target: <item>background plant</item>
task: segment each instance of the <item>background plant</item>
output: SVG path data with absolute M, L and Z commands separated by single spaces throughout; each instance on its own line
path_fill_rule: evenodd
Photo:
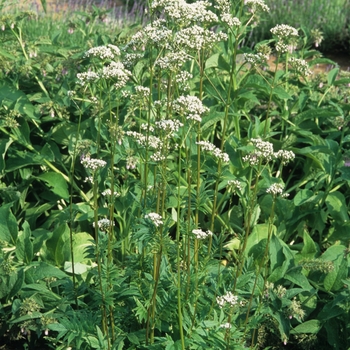
M 325 76 L 313 76 L 308 69 L 320 61 L 315 51 L 307 51 L 303 33 L 287 25 L 273 27 L 273 40 L 259 44 L 253 49 L 242 46 L 253 22 L 270 9 L 262 1 L 208 2 L 185 3 L 154 1 L 149 6 L 150 21 L 138 31 L 121 31 L 108 35 L 96 9 L 92 19 L 93 27 L 84 20 L 92 15 L 81 14 L 74 23 L 34 44 L 35 54 L 29 54 L 32 31 L 25 29 L 38 22 L 25 22 L 23 14 L 9 19 L 3 32 L 3 56 L 17 64 L 10 71 L 4 58 L 2 65 L 1 174 L 1 267 L 5 282 L 1 290 L 1 328 L 4 335 L 10 328 L 14 336 L 23 336 L 31 347 L 42 337 L 55 348 L 113 349 L 160 348 L 249 348 L 284 347 L 283 343 L 304 348 L 327 346 L 338 348 L 348 343 L 348 207 L 347 134 L 348 126 L 347 75 L 335 68 Z M 265 69 L 271 50 L 276 54 L 275 67 Z

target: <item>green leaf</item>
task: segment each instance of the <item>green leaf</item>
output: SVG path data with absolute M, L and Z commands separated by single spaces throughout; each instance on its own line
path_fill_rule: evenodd
M 8 274 L 6 270 L 5 272 L 4 269 L 0 267 L 0 300 L 4 298 L 8 299 L 10 296 L 11 291 L 15 289 L 15 285 L 17 284 L 18 276 L 17 272 L 12 272 Z
M 37 178 L 44 181 L 52 188 L 52 192 L 59 196 L 60 197 L 66 200 L 69 200 L 69 196 L 68 187 L 67 183 L 61 174 L 53 172 L 47 172 L 38 176 Z
M 12 213 L 10 209 L 11 208 L 13 204 L 11 203 L 7 203 L 9 204 L 3 204 L 0 208 L 0 241 L 3 241 L 11 245 L 16 245 L 16 243 L 18 235 L 18 229 L 17 222 L 15 217 Z
M 297 269 L 295 269 L 288 271 L 284 277 L 284 278 L 301 287 L 305 290 L 310 291 L 312 290 L 312 287 L 309 282 L 305 275 L 304 276 L 301 272 L 301 268 Z
M 286 100 L 291 99 L 291 96 L 281 87 L 275 87 L 273 90 L 273 95 L 277 96 L 278 98 L 282 100 Z
M 217 53 L 208 58 L 205 64 L 205 69 L 214 68 L 218 68 L 227 72 L 230 72 L 230 66 L 225 60 L 222 55 L 222 54 Z
M 54 230 L 52 238 L 46 241 L 41 250 L 41 256 L 45 261 L 54 263 L 56 266 L 63 267 L 65 261 L 66 261 L 65 257 L 70 255 L 70 250 L 67 250 L 68 245 L 65 245 L 65 241 L 69 240 L 70 234 L 69 227 L 65 224 L 63 224 Z M 64 249 L 65 246 L 65 251 Z
M 344 222 L 349 220 L 348 210 L 345 198 L 343 194 L 337 191 L 334 192 L 330 193 L 329 193 L 325 201 L 328 209 L 334 220 L 338 221 L 339 222 Z
M 312 200 L 310 199 L 314 197 L 314 191 L 313 191 L 306 189 L 302 189 L 302 190 L 298 192 L 294 198 L 294 205 L 297 207 L 306 203 L 310 202 Z
M 314 257 L 318 251 L 317 245 L 316 244 L 310 236 L 308 232 L 305 230 L 303 230 L 303 242 L 304 244 L 300 254 L 303 257 L 301 258 L 306 258 L 310 259 Z
M 93 239 L 91 235 L 85 232 L 78 232 L 80 233 L 75 233 L 72 238 L 72 244 L 73 242 L 72 247 L 74 255 L 74 262 L 77 263 L 82 263 L 87 262 L 86 255 L 86 250 L 91 247 L 93 246 Z M 70 240 L 66 240 L 63 246 L 63 250 L 65 253 L 65 257 L 64 257 L 66 261 L 70 261 L 71 259 L 70 246 Z
M 334 269 L 327 274 L 324 280 L 324 286 L 327 291 L 337 291 L 343 288 L 344 285 L 343 280 L 347 277 L 348 273 L 348 265 L 347 261 L 344 257 L 340 255 L 336 261 L 334 261 Z M 344 248 L 343 253 L 343 255 L 345 250 Z
M 23 261 L 23 263 L 29 265 L 33 259 L 34 255 L 33 250 L 33 244 L 31 240 L 31 231 L 29 225 L 27 221 L 26 220 L 23 224 L 23 232 L 19 235 L 16 246 L 16 255 L 18 259 Z
M 47 5 L 46 0 L 41 0 L 41 3 L 45 13 L 47 13 Z
M 13 109 L 18 112 L 22 115 L 25 115 L 32 119 L 39 120 L 39 119 L 36 115 L 35 109 L 24 92 L 15 88 L 12 84 L 2 81 L 0 84 L 0 104 L 1 104 Z
M 17 278 L 10 291 L 8 297 L 8 299 L 10 299 L 16 295 L 22 288 L 24 281 L 25 274 L 24 273 L 24 268 L 21 268 L 17 270 Z
M 16 59 L 16 57 L 4 50 L 0 48 L 0 55 L 9 59 L 13 61 L 17 60 Z
M 320 321 L 316 319 L 311 319 L 313 320 L 309 320 L 295 327 L 291 332 L 291 334 L 317 334 L 321 328 L 322 326 L 321 322 Z
M 327 78 L 328 85 L 333 85 L 335 81 L 339 71 L 339 68 L 335 68 L 333 69 L 328 73 Z

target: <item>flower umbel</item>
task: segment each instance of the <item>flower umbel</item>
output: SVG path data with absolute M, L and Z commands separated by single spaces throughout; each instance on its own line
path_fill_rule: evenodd
M 208 229 L 205 233 L 203 230 L 199 229 L 194 229 L 193 231 L 192 229 L 192 233 L 196 236 L 197 239 L 204 239 L 208 237 L 213 235 L 213 233 L 209 230 Z
M 151 220 L 156 227 L 158 227 L 163 224 L 163 221 L 161 216 L 157 213 L 152 212 L 150 213 L 145 215 L 145 219 L 147 219 Z

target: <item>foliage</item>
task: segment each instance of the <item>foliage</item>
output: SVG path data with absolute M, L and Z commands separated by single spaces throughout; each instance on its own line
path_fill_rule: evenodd
M 191 4 L 158 0 L 149 3 L 150 22 L 141 28 L 108 29 L 101 20 L 101 10 L 95 7 L 92 13 L 81 13 L 66 25 L 53 23 L 38 32 L 41 22 L 27 12 L 2 17 L 4 29 L 1 33 L 0 138 L 0 247 L 0 336 L 23 338 L 32 349 L 44 338 L 53 349 L 235 349 L 298 348 L 341 349 L 349 345 L 349 194 L 349 132 L 348 74 L 336 67 L 325 75 L 314 75 L 309 69 L 320 63 L 333 63 L 309 48 L 307 35 L 289 26 L 275 26 L 272 31 L 273 40 L 256 44 L 254 51 L 243 45 L 252 25 L 268 9 L 262 1 L 217 1 L 214 5 L 201 1 Z M 274 52 L 272 67 L 266 63 Z
M 350 10 L 350 2 L 347 0 L 312 0 L 308 1 L 302 0 L 298 1 L 278 0 L 267 0 L 266 3 L 271 9 L 271 11 L 262 15 L 261 20 L 253 30 L 247 42 L 248 45 L 254 44 L 264 39 L 270 39 L 270 28 L 278 24 L 284 23 L 304 30 L 308 35 L 310 39 L 309 44 L 325 52 L 331 52 L 337 50 L 349 51 L 349 38 L 348 21 Z M 317 41 L 317 35 L 315 35 L 318 31 L 322 31 L 322 42 Z

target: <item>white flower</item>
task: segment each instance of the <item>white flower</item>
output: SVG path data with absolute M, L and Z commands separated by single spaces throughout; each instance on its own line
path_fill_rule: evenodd
M 217 303 L 218 304 L 220 308 L 224 307 L 226 303 L 230 305 L 231 307 L 237 305 L 238 301 L 238 296 L 233 295 L 233 293 L 231 292 L 227 292 L 226 294 L 222 296 L 218 296 L 216 299 Z
M 247 161 L 252 166 L 259 164 L 259 162 L 264 160 L 266 161 L 270 161 L 274 156 L 273 147 L 272 143 L 265 141 L 263 141 L 259 138 L 254 139 L 254 138 L 250 140 L 253 144 L 255 146 L 255 150 L 251 153 L 243 157 L 243 161 Z
M 106 166 L 107 163 L 103 160 L 90 158 L 90 156 L 83 156 L 81 159 L 81 164 L 87 169 L 94 171 L 105 166 Z
M 282 195 L 283 195 L 284 185 L 279 183 L 273 183 L 266 191 L 266 193 L 269 193 L 273 195 L 273 196 Z
M 309 68 L 308 64 L 305 60 L 296 58 L 295 57 L 291 57 L 288 62 L 291 66 L 293 68 L 299 73 L 306 76 L 311 75 L 311 71 Z
M 83 86 L 87 83 L 91 82 L 95 82 L 99 80 L 100 78 L 99 74 L 96 73 L 92 71 L 87 71 L 89 72 L 78 73 L 77 76 L 78 80 L 78 84 L 79 84 Z
M 163 224 L 163 221 L 161 216 L 157 213 L 152 212 L 150 213 L 145 215 L 145 219 L 148 219 L 152 221 L 156 227 L 157 227 Z
M 115 59 L 115 56 L 120 56 L 120 50 L 117 46 L 110 44 L 106 45 L 108 46 L 100 46 L 89 49 L 85 54 L 85 57 L 91 57 L 89 56 L 98 57 L 101 59 L 111 59 L 111 60 Z
M 291 26 L 283 24 L 279 24 L 281 25 L 277 25 L 269 31 L 273 34 L 279 38 L 280 39 L 292 39 L 298 37 L 298 30 Z
M 227 185 L 228 186 L 232 188 L 232 190 L 238 189 L 240 192 L 242 189 L 242 185 L 240 181 L 238 180 L 228 180 Z
M 152 148 L 155 149 L 159 149 L 162 145 L 163 143 L 161 139 L 155 136 L 151 135 L 149 135 L 148 140 L 147 140 L 147 137 L 140 133 L 133 131 L 127 131 L 126 134 L 127 135 L 134 138 L 138 144 L 144 147 L 146 147 L 147 145 L 147 141 L 148 141 L 148 146 Z
M 270 10 L 268 6 L 267 6 L 263 0 L 245 0 L 245 4 L 251 8 L 253 12 L 260 11 L 265 12 L 269 12 Z
M 222 324 L 221 323 L 220 328 L 229 329 L 231 328 L 231 324 L 227 322 L 227 323 Z
M 292 151 L 282 150 L 280 150 L 274 154 L 275 157 L 281 159 L 281 160 L 284 165 L 288 163 L 290 161 L 294 160 L 295 156 L 295 153 Z
M 217 33 L 204 28 L 197 25 L 193 25 L 193 26 L 185 28 L 180 30 L 176 33 L 174 41 L 175 41 L 175 45 L 191 50 L 195 50 L 197 51 L 203 48 L 210 48 L 216 43 L 227 40 L 227 34 L 221 32 Z
M 173 108 L 175 112 L 185 115 L 187 119 L 188 119 L 200 122 L 201 120 L 201 116 L 209 111 L 209 108 L 205 107 L 199 99 L 195 96 L 187 95 L 189 96 L 181 96 L 173 102 Z
M 102 231 L 107 231 L 111 226 L 115 226 L 115 225 L 114 221 L 110 221 L 109 219 L 103 218 L 105 219 L 98 220 L 97 225 L 98 223 L 98 228 Z M 93 227 L 95 227 L 95 222 L 93 222 Z
M 200 142 L 196 142 L 196 144 L 200 145 L 203 150 L 211 152 L 216 158 L 220 159 L 224 162 L 227 163 L 229 162 L 229 158 L 228 154 L 223 152 L 218 148 L 214 145 L 208 141 L 198 141 Z
M 112 194 L 112 193 L 111 189 L 107 189 L 101 193 L 103 194 L 101 195 L 106 196 L 111 196 Z M 114 190 L 113 195 L 116 197 L 120 196 L 120 192 L 119 194 L 116 190 L 115 192 Z
M 194 229 L 193 231 L 192 229 L 192 233 L 196 236 L 197 239 L 204 239 L 208 237 L 213 235 L 213 233 L 209 230 L 206 231 L 206 232 L 200 229 Z

